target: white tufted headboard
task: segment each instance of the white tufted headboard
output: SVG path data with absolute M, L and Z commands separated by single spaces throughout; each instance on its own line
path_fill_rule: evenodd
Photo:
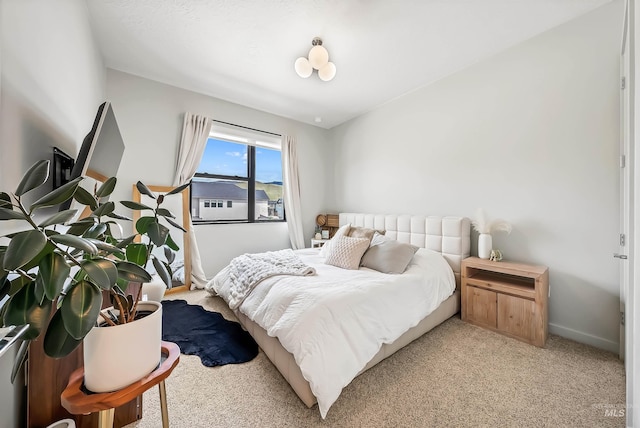
M 465 217 L 444 216 L 446 217 L 417 215 L 395 215 L 352 213 L 339 213 L 339 226 L 350 223 L 355 226 L 371 228 L 386 231 L 386 236 L 399 241 L 435 251 L 440 252 L 448 262 L 452 268 L 456 277 L 456 283 L 460 285 L 461 260 L 470 256 L 470 220 Z

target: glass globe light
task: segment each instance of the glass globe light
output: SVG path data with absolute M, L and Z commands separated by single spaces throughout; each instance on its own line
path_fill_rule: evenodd
M 327 51 L 324 47 L 320 45 L 315 45 L 317 46 L 312 47 L 309 53 L 309 61 L 312 67 L 318 70 L 327 64 L 329 56 Z
M 335 64 L 331 62 L 326 62 L 328 63 L 318 70 L 318 75 L 321 80 L 325 81 L 329 81 L 333 79 L 335 77 L 336 73 L 336 68 Z
M 296 72 L 300 77 L 304 78 L 308 78 L 312 73 L 313 69 L 308 59 L 303 57 L 299 57 L 295 62 L 294 67 Z

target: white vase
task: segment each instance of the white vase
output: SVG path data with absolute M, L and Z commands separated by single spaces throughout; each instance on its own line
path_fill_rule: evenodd
M 480 233 L 478 240 L 478 257 L 482 259 L 489 259 L 492 248 L 492 236 L 487 233 Z
M 84 378 L 86 389 L 95 392 L 109 392 L 117 390 L 129 385 L 141 379 L 153 371 L 159 365 L 161 354 L 162 322 L 162 305 L 157 302 L 138 302 L 138 311 L 153 311 L 151 314 L 129 323 L 114 326 L 94 327 L 84 339 Z
M 148 301 L 161 302 L 164 296 L 165 292 L 167 288 L 163 280 L 157 275 L 153 275 L 152 279 L 150 282 L 142 284 L 142 299 Z

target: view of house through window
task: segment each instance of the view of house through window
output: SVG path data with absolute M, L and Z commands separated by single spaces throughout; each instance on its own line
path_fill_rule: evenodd
M 284 213 L 282 179 L 282 160 L 280 146 L 281 137 L 214 122 L 201 162 L 191 184 L 191 212 L 194 223 L 200 222 L 267 221 L 284 221 Z

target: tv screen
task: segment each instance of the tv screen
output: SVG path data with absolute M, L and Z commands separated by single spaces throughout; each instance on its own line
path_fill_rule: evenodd
M 56 147 L 53 147 L 53 154 L 52 177 L 52 184 L 54 190 L 70 181 L 72 171 L 74 164 L 74 159 L 64 152 Z
M 124 152 L 125 146 L 110 102 L 104 102 L 99 106 L 91 129 L 84 139 L 69 178 L 70 181 L 80 176 L 88 177 L 80 183 L 88 192 L 93 192 L 93 188 L 96 181 L 102 182 L 108 178 L 116 175 Z M 61 210 L 70 208 L 71 200 L 60 208 Z

